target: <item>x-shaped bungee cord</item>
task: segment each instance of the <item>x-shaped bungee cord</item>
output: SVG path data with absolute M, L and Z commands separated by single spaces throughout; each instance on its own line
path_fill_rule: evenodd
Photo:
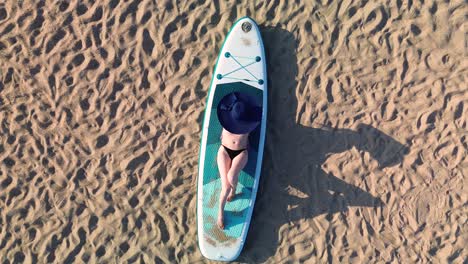
M 230 52 L 226 52 L 225 55 L 226 58 L 232 58 L 240 67 L 232 71 L 225 74 L 218 74 L 216 79 L 220 80 L 223 78 L 238 80 L 240 80 L 252 82 L 256 82 L 261 85 L 265 82 L 261 79 L 259 79 L 246 68 L 251 65 L 261 61 L 261 57 L 257 56 L 255 58 L 249 57 L 233 56 Z M 255 80 L 246 79 L 242 79 L 233 77 L 226 77 L 229 75 L 240 70 L 243 69 L 252 76 Z M 235 58 L 243 58 L 250 59 L 254 60 L 254 61 L 245 65 L 243 65 Z

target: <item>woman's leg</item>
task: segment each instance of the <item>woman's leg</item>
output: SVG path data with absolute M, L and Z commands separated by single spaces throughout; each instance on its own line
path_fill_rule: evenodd
M 230 192 L 228 198 L 227 196 L 227 201 L 231 201 L 234 197 L 236 193 L 236 190 L 238 181 L 238 177 L 240 172 L 246 165 L 248 161 L 248 151 L 246 150 L 237 155 L 232 161 L 232 164 L 227 174 L 227 178 L 230 186 Z
M 227 197 L 230 192 L 231 187 L 228 180 L 228 172 L 230 168 L 232 163 L 230 158 L 225 150 L 222 145 L 218 151 L 217 160 L 218 168 L 221 180 L 222 186 L 219 201 L 219 206 L 217 224 L 221 229 L 224 229 L 224 208 L 226 201 Z

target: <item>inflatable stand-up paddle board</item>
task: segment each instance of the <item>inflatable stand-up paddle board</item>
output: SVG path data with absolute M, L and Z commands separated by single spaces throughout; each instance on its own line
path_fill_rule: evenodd
M 267 98 L 266 65 L 264 48 L 260 32 L 254 20 L 248 17 L 243 17 L 235 22 L 227 36 L 218 57 L 208 95 L 202 131 L 199 159 L 199 166 L 197 198 L 197 218 L 199 247 L 202 254 L 208 259 L 222 261 L 232 261 L 238 257 L 245 242 L 254 206 L 260 176 L 265 138 L 267 110 Z M 262 105 L 262 119 L 260 124 L 249 136 L 248 162 L 244 169 L 239 173 L 236 195 L 232 201 L 226 203 L 224 213 L 224 229 L 220 229 L 216 224 L 218 212 L 221 183 L 217 162 L 217 154 L 221 144 L 220 139 L 222 128 L 217 115 L 217 105 L 223 97 L 232 92 L 246 93 L 257 99 L 258 105 Z

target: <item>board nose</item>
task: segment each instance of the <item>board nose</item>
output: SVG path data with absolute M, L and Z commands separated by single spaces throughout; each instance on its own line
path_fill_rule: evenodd
M 248 17 L 243 17 L 239 19 L 238 19 L 236 23 L 236 31 L 241 32 L 240 34 L 240 38 L 239 45 L 243 46 L 246 48 L 250 47 L 248 46 L 253 46 L 258 44 L 260 36 L 259 35 L 259 31 L 258 27 L 256 23 L 252 18 Z

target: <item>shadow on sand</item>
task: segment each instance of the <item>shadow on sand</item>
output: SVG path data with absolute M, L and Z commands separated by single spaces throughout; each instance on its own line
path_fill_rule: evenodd
M 307 127 L 296 123 L 297 100 L 295 95 L 297 84 L 296 79 L 298 70 L 296 55 L 296 41 L 293 34 L 280 28 L 264 27 L 261 30 L 265 45 L 269 76 L 268 83 L 269 88 L 267 134 L 261 180 L 252 220 L 244 249 L 238 260 L 242 262 L 264 262 L 277 251 L 280 226 L 302 219 L 309 219 L 325 213 L 330 220 L 333 214 L 347 211 L 349 206 L 368 207 L 379 207 L 383 205 L 382 201 L 363 190 L 325 172 L 321 167 L 330 154 L 343 152 L 355 147 L 359 150 L 368 152 L 372 158 L 378 161 L 380 169 L 400 163 L 407 148 L 381 131 L 369 125 L 361 124 L 356 130 L 332 128 L 328 129 Z M 288 194 L 287 188 L 293 188 L 305 194 L 307 198 L 300 198 Z

